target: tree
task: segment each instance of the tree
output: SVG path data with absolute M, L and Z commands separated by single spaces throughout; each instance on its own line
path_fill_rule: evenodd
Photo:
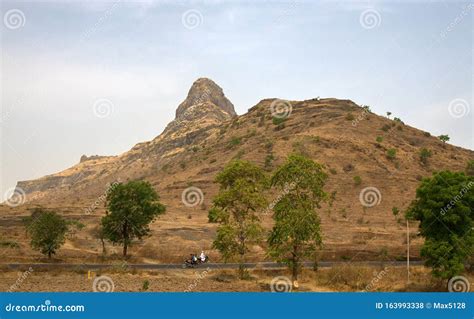
M 444 143 L 448 142 L 450 139 L 451 138 L 447 135 L 441 135 L 437 137 Z
M 407 218 L 416 220 L 420 222 L 419 226 L 420 234 L 426 239 L 421 251 L 421 255 L 426 259 L 426 265 L 432 267 L 433 275 L 445 279 L 458 275 L 463 271 L 465 263 L 474 252 L 474 233 L 471 229 L 474 225 L 474 178 L 466 176 L 464 173 L 458 172 L 443 171 L 434 173 L 432 177 L 423 179 L 416 192 L 416 199 L 412 201 L 407 213 Z
M 165 206 L 160 203 L 158 195 L 149 182 L 143 181 L 131 181 L 125 184 L 121 183 L 116 185 L 107 195 L 107 213 L 102 219 L 102 226 L 105 237 L 113 243 L 117 243 L 123 245 L 123 256 L 127 256 L 128 247 L 135 238 L 140 239 L 149 235 L 150 232 L 149 225 L 155 218 L 165 212 Z
M 388 111 L 386 112 L 387 118 L 391 118 L 390 117 L 392 113 Z
M 220 224 L 217 230 L 216 238 L 213 243 L 213 248 L 217 249 L 222 255 L 225 262 L 233 259 L 237 259 L 239 263 L 239 275 L 242 280 L 246 276 L 246 271 L 244 266 L 245 260 L 245 255 L 249 250 L 250 245 L 256 243 L 262 238 L 263 230 L 260 224 L 260 221 L 256 213 L 267 206 L 267 202 L 264 195 L 264 191 L 268 186 L 268 181 L 262 169 L 255 165 L 247 161 L 239 160 L 233 160 L 217 175 L 216 180 L 220 185 L 220 190 L 213 200 L 213 206 L 209 212 L 209 222 L 215 222 Z
M 322 242 L 320 227 L 320 219 L 316 210 L 327 196 L 323 189 L 327 176 L 321 165 L 301 155 L 292 154 L 288 157 L 286 161 L 272 176 L 271 185 L 279 189 L 283 194 L 273 208 L 274 212 L 273 216 L 275 223 L 268 239 L 270 256 L 277 258 L 280 262 L 285 262 L 292 271 L 293 282 L 297 284 L 298 276 L 303 259 L 311 257 L 314 259 L 317 252 L 317 248 L 321 246 Z
M 105 238 L 106 240 L 104 229 L 102 226 L 103 225 L 98 225 L 92 230 L 92 234 L 95 238 L 100 240 L 102 248 L 102 253 L 104 256 L 107 255 L 107 250 L 105 244 Z
M 43 254 L 47 254 L 49 259 L 52 257 L 65 241 L 68 228 L 67 221 L 55 212 L 53 211 L 47 211 L 42 209 L 38 209 L 33 212 L 27 225 L 27 231 L 31 237 L 31 244 L 32 248 L 38 250 Z

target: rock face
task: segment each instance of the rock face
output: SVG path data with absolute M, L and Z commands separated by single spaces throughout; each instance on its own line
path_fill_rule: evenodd
M 164 136 L 173 136 L 174 139 L 184 135 L 192 135 L 196 132 L 201 131 L 205 128 L 212 126 L 218 125 L 225 121 L 229 120 L 237 115 L 232 104 L 225 96 L 221 87 L 211 80 L 207 78 L 199 78 L 192 85 L 185 100 L 177 107 L 175 119 L 169 123 L 164 132 Z
M 222 88 L 218 86 L 215 82 L 207 78 L 200 78 L 194 82 L 188 93 L 187 97 L 178 107 L 176 111 L 176 119 L 179 119 L 195 111 L 188 112 L 196 108 L 200 108 L 197 106 L 204 104 L 212 104 L 217 107 L 230 117 L 237 116 L 233 104 L 227 99 L 223 92 Z

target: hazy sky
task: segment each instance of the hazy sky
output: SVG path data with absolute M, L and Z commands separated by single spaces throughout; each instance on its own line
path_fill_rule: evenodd
M 474 149 L 473 68 L 473 5 L 466 7 L 470 2 L 445 2 L 422 1 L 188 1 L 96 2 L 92 1 L 2 2 L 0 27 L 1 35 L 1 196 L 19 180 L 32 179 L 60 171 L 77 163 L 82 154 L 115 155 L 129 150 L 134 144 L 155 138 L 173 118 L 176 107 L 185 97 L 192 82 L 199 77 L 209 77 L 219 84 L 241 115 L 263 98 L 276 97 L 297 100 L 319 97 L 349 98 L 359 104 L 370 105 L 375 113 L 381 114 L 390 111 L 406 123 L 436 135 L 449 134 L 452 144 Z

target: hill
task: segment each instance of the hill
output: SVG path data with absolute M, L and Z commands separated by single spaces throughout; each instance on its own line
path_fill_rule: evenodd
M 262 100 L 242 115 L 237 115 L 232 104 L 225 96 L 222 89 L 210 79 L 200 78 L 192 85 L 186 98 L 178 107 L 175 118 L 160 135 L 151 141 L 137 144 L 129 151 L 117 156 L 82 156 L 78 164 L 64 171 L 35 180 L 18 182 L 17 188 L 25 203 L 16 207 L 2 205 L 0 209 L 2 235 L 19 243 L 20 248 L 8 251 L 7 256 L 13 260 L 29 260 L 39 254 L 30 251 L 21 229 L 21 217 L 27 215 L 32 207 L 39 206 L 54 208 L 71 218 L 82 221 L 86 225 L 85 230 L 72 237 L 60 252 L 61 258 L 69 260 L 93 260 L 100 255 L 100 245 L 93 237 L 94 229 L 104 212 L 104 195 L 114 182 L 141 179 L 150 181 L 167 207 L 167 213 L 152 225 L 153 236 L 131 248 L 132 255 L 144 261 L 179 261 L 190 252 L 202 249 L 209 250 L 214 236 L 215 226 L 207 223 L 207 211 L 216 192 L 215 176 L 231 159 L 240 158 L 256 162 L 270 172 L 292 152 L 300 152 L 325 165 L 329 176 L 326 191 L 332 195 L 333 203 L 324 205 L 320 210 L 324 242 L 323 259 L 402 258 L 405 252 L 406 225 L 401 219 L 403 211 L 414 197 L 415 190 L 420 180 L 438 170 L 464 170 L 468 160 L 474 159 L 474 152 L 442 142 L 428 133 L 371 112 L 369 107 L 362 107 L 349 100 L 330 98 L 318 98 L 302 101 Z M 421 242 L 416 236 L 416 227 L 412 224 L 411 235 L 414 241 L 414 258 Z M 420 159 L 420 152 L 424 147 L 432 153 L 425 164 Z M 263 212 L 264 225 L 271 226 L 271 213 Z M 253 253 L 256 258 L 263 258 L 263 248 L 255 247 Z

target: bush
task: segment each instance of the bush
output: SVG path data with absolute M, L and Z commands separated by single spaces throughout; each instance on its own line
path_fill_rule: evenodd
M 349 172 L 353 170 L 355 168 L 353 164 L 349 163 L 350 164 L 346 164 L 343 168 L 343 169 L 345 172 Z
M 390 148 L 392 149 L 388 149 L 386 155 L 389 160 L 391 160 L 395 159 L 397 151 L 395 150 L 397 149 Z
M 404 124 L 404 122 L 399 118 L 398 117 L 394 117 L 394 121 L 399 123 Z
M 376 138 L 376 142 L 379 143 L 383 142 L 383 137 L 381 136 L 377 136 Z
M 272 165 L 274 158 L 273 154 L 268 154 L 265 158 L 265 162 L 264 166 L 267 170 L 268 169 L 272 167 Z
M 272 123 L 277 126 L 279 126 L 285 122 L 286 120 L 286 118 L 282 117 L 273 117 L 272 119 Z
M 6 240 L 0 240 L 0 247 L 15 248 L 19 248 L 20 246 L 16 241 Z
M 228 144 L 228 147 L 231 148 L 232 148 L 240 144 L 241 142 L 241 138 L 239 137 L 232 137 Z
M 390 130 L 391 126 L 388 124 L 384 124 L 381 129 L 382 130 L 385 132 L 388 132 Z
M 420 151 L 419 155 L 420 157 L 420 161 L 424 164 L 422 165 L 427 165 L 428 161 L 428 160 L 432 155 L 432 151 L 426 148 L 422 148 Z
M 392 207 L 392 212 L 394 216 L 397 216 L 399 213 L 400 212 L 398 208 L 396 207 Z
M 355 118 L 353 114 L 352 113 L 348 113 L 347 115 L 346 113 L 345 119 L 349 121 L 353 121 Z
M 354 176 L 353 178 L 355 185 L 360 185 L 362 181 L 361 177 L 359 176 Z

